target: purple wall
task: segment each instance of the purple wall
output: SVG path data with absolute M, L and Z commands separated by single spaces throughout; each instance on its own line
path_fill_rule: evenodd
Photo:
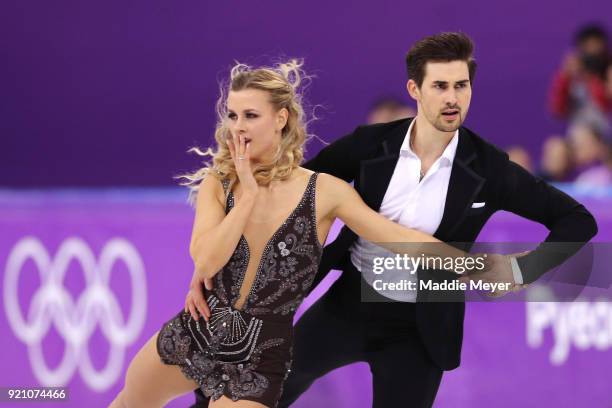
M 198 162 L 184 153 L 193 144 L 208 145 L 214 121 L 213 104 L 217 95 L 217 82 L 234 60 L 252 63 L 269 63 L 280 55 L 305 57 L 307 70 L 317 76 L 307 95 L 311 104 L 323 104 L 314 132 L 329 142 L 363 122 L 370 101 L 385 93 L 404 97 L 405 72 L 403 58 L 410 45 L 420 37 L 444 30 L 461 30 L 474 37 L 479 67 L 468 125 L 498 145 L 522 143 L 536 153 L 543 137 L 562 128 L 546 111 L 546 97 L 551 75 L 566 52 L 574 29 L 584 22 L 599 20 L 611 28 L 612 3 L 602 0 L 588 0 L 577 2 L 492 2 L 481 0 L 469 3 L 444 0 L 413 2 L 347 2 L 311 1 L 298 4 L 287 2 L 89 2 L 4 2 L 0 8 L 0 88 L 3 92 L 0 101 L 0 185 L 14 187 L 110 185 L 172 185 L 172 175 L 197 166 Z M 312 143 L 310 153 L 318 151 L 321 145 Z

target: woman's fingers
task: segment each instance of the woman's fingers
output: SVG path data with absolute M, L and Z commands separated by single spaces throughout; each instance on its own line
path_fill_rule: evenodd
M 211 290 L 213 289 L 214 283 L 213 285 L 213 280 L 210 278 L 205 278 L 204 282 L 206 289 L 210 291 Z
M 246 143 L 246 135 L 238 135 L 234 133 L 230 133 L 230 137 L 228 137 L 227 142 L 229 151 L 235 166 L 237 177 L 240 183 L 246 185 L 251 189 L 256 189 L 257 185 L 257 182 L 253 176 L 250 164 L 250 143 Z
M 240 174 L 244 167 L 244 159 L 242 160 L 239 158 L 244 157 L 244 152 L 241 141 L 242 141 L 242 136 L 238 136 L 234 134 L 232 137 L 232 148 L 233 152 L 232 156 L 235 166 L 237 172 L 240 179 Z
M 239 179 L 240 177 L 240 173 L 243 167 L 243 160 L 238 159 L 242 156 L 240 152 L 240 143 L 236 135 L 232 135 L 232 139 L 228 139 L 228 145 L 230 152 L 231 157 L 234 163 L 234 166 L 237 172 Z
M 242 158 L 243 158 L 244 161 L 245 153 L 246 146 L 245 137 L 244 135 L 240 135 L 239 142 L 239 159 Z
M 188 311 L 194 320 L 199 320 L 199 316 L 202 316 L 207 322 L 210 316 L 210 311 L 206 302 L 199 302 L 193 299 L 193 296 L 188 295 L 185 308 L 186 313 Z
M 202 316 L 207 322 L 210 316 L 210 311 L 206 302 L 203 298 L 198 301 L 197 301 L 196 305 L 201 316 Z
M 201 283 L 199 280 L 195 280 L 192 284 L 191 290 L 190 292 L 191 296 L 190 296 L 199 314 L 207 319 L 210 312 L 206 303 L 203 296 Z
M 199 319 L 195 306 L 192 301 L 190 296 L 188 302 L 188 306 L 189 312 L 192 318 L 197 321 Z
M 232 138 L 228 138 L 228 145 L 230 152 L 231 157 L 234 163 L 236 169 L 238 169 L 238 165 L 239 165 L 237 158 L 238 155 L 237 150 L 237 146 L 235 138 L 235 136 L 232 136 Z
M 237 159 L 240 155 L 239 137 L 235 134 L 232 135 L 233 140 L 233 144 L 235 157 Z
M 250 143 L 248 143 L 247 145 L 246 143 L 245 151 L 244 155 L 246 164 L 249 165 L 250 165 Z

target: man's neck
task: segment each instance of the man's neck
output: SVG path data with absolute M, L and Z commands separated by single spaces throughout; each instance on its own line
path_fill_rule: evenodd
M 440 157 L 454 136 L 455 132 L 446 132 L 440 131 L 431 125 L 424 117 L 417 115 L 415 119 L 415 123 L 412 127 L 410 138 L 411 148 L 416 155 L 422 159 L 436 159 Z

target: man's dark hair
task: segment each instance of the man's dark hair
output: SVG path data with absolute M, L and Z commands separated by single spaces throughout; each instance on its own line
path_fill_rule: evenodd
M 587 40 L 591 38 L 595 38 L 600 40 L 606 44 L 608 43 L 608 36 L 606 30 L 601 26 L 597 24 L 589 24 L 583 26 L 579 28 L 575 34 L 574 41 L 575 45 L 579 45 L 583 43 Z
M 406 63 L 408 74 L 408 78 L 414 80 L 419 88 L 421 88 L 425 74 L 425 67 L 427 62 L 438 62 L 465 61 L 468 65 L 470 83 L 474 78 L 476 70 L 476 63 L 472 55 L 474 47 L 472 40 L 465 34 L 457 32 L 444 32 L 424 38 L 415 43 L 406 56 Z

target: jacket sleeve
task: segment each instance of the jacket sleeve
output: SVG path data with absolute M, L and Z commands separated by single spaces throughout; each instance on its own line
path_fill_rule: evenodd
M 342 179 L 347 182 L 352 182 L 355 178 L 359 169 L 361 157 L 362 146 L 364 138 L 360 131 L 360 127 L 357 127 L 353 132 L 346 135 L 335 141 L 324 148 L 313 158 L 304 164 L 304 167 L 314 171 L 327 173 Z M 309 294 L 323 280 L 328 273 L 335 265 L 337 258 L 341 257 L 347 252 L 344 243 L 343 234 L 340 234 L 338 238 L 332 243 L 326 246 L 318 270 L 310 287 Z
M 592 238 L 597 232 L 597 225 L 595 219 L 585 207 L 568 195 L 539 178 L 532 175 L 520 166 L 508 160 L 508 155 L 504 153 L 501 163 L 499 189 L 498 195 L 500 199 L 498 207 L 544 225 L 549 231 L 545 241 L 527 255 L 517 259 L 523 278 L 524 283 L 530 283 L 536 280 L 547 271 L 559 265 L 574 254 Z M 560 245 L 552 243 L 565 243 Z
M 324 148 L 313 158 L 305 163 L 303 166 L 313 171 L 327 173 L 349 182 L 353 181 L 359 168 L 359 150 L 360 128 L 358 127 L 352 132 L 331 143 Z

